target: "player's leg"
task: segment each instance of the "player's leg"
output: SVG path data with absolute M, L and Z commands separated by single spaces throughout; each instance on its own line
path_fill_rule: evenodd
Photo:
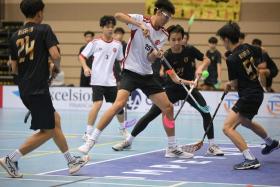
M 55 143 L 60 150 L 63 154 L 66 160 L 67 164 L 69 168 L 69 173 L 72 174 L 73 174 L 79 171 L 81 167 L 82 167 L 88 162 L 89 158 L 90 157 L 86 157 L 72 156 L 70 152 L 69 151 L 68 145 L 65 137 L 63 133 L 61 128 L 61 124 L 60 115 L 56 112 L 54 112 L 55 120 L 55 126 L 53 139 Z
M 209 142 L 209 146 L 206 154 L 216 156 L 222 156 L 224 155 L 223 151 L 219 148 L 219 146 L 215 144 L 214 137 L 214 128 L 211 115 L 210 113 L 205 113 L 199 109 L 192 99 L 189 97 L 187 101 L 189 102 L 191 106 L 195 108 L 201 115 L 203 119 L 203 123 L 204 131 L 207 131 L 208 127 L 209 127 L 207 134 L 206 133 Z M 205 106 L 207 105 L 205 100 L 201 94 L 197 89 L 194 89 L 192 93 L 193 96 L 196 100 L 201 106 Z
M 130 136 L 127 137 L 126 140 L 113 146 L 112 149 L 116 151 L 121 151 L 125 149 L 127 149 L 126 150 L 131 148 L 131 145 L 135 137 L 145 129 L 151 121 L 155 119 L 155 118 L 161 114 L 161 110 L 155 105 L 152 105 L 152 106 L 148 112 L 142 117 L 139 120 L 134 127 L 130 135 Z
M 89 111 L 87 123 L 86 131 L 82 138 L 85 142 L 92 134 L 94 129 L 93 127 L 97 117 L 99 111 L 102 106 L 103 102 L 103 97 L 105 92 L 104 87 L 100 86 L 92 86 L 92 99 L 93 103 L 90 111 Z
M 107 126 L 111 121 L 116 114 L 124 107 L 129 97 L 130 93 L 129 91 L 122 89 L 120 90 L 118 90 L 117 97 L 115 101 L 111 107 L 103 114 L 98 123 L 92 134 L 86 142 L 86 143 L 78 148 L 78 150 L 84 154 L 88 154 L 88 153 L 97 141 L 101 133 Z
M 173 128 L 167 127 L 165 124 L 164 126 L 165 130 L 168 137 L 168 148 L 167 146 L 165 157 L 169 157 L 188 158 L 192 158 L 193 156 L 193 154 L 185 152 L 177 145 L 175 137 L 175 125 Z M 160 92 L 153 94 L 149 95 L 149 97 L 156 106 L 159 107 L 162 112 L 163 118 L 166 116 L 167 120 L 168 120 L 173 123 L 174 123 L 173 114 L 173 105 L 169 100 L 165 92 Z M 163 122 L 164 123 L 165 123 L 164 119 Z
M 245 159 L 244 161 L 238 164 L 234 165 L 234 169 L 240 170 L 249 169 L 255 169 L 260 167 L 260 163 L 250 151 L 244 139 L 236 130 L 236 128 L 241 122 L 242 117 L 241 116 L 238 112 L 231 110 L 230 111 L 224 123 L 223 131 L 226 136 L 231 140 L 240 151 L 241 152 L 242 152 Z

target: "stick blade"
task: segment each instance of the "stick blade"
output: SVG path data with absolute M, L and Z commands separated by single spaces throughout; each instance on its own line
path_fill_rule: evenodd
M 181 146 L 182 150 L 189 153 L 194 153 L 194 152 L 199 150 L 203 146 L 203 142 L 201 141 L 196 143 L 190 144 L 186 144 Z

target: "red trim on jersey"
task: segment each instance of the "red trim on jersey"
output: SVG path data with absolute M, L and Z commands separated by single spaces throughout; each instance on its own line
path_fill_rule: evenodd
M 161 29 L 166 36 L 168 37 L 169 35 L 167 30 L 163 27 L 161 27 Z
M 132 41 L 134 38 L 135 34 L 137 30 L 131 30 L 131 38 L 128 44 L 126 49 L 126 53 L 124 58 L 121 63 L 122 63 L 122 67 L 123 65 L 122 69 L 126 68 L 125 67 L 125 61 L 129 53 Z
M 0 85 L 0 108 L 4 107 L 3 106 L 3 87 L 4 86 Z

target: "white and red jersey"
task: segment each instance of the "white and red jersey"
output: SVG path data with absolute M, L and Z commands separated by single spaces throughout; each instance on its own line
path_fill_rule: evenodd
M 114 40 L 110 42 L 105 42 L 102 38 L 98 38 L 88 43 L 84 50 L 80 54 L 86 58 L 90 58 L 88 57 L 93 56 L 92 70 L 91 79 L 91 85 L 108 86 L 116 86 L 116 79 L 114 75 L 113 69 L 115 61 L 116 60 L 120 61 L 123 60 L 123 48 L 121 42 Z
M 143 34 L 142 29 L 134 25 L 130 24 L 128 24 L 128 26 L 131 30 L 131 37 L 128 43 L 126 50 L 125 58 L 123 62 L 123 68 L 139 74 L 142 75 L 153 74 L 153 69 L 152 71 L 151 62 L 147 59 L 148 55 L 151 51 L 153 49 L 151 44 L 149 40 L 145 38 Z M 153 41 L 157 46 L 158 48 L 162 48 L 165 42 L 167 41 L 168 35 L 167 31 L 163 28 L 156 30 L 155 29 L 151 23 L 150 18 L 144 17 L 143 15 L 135 14 L 129 14 L 130 17 L 135 20 L 139 22 L 143 22 L 149 30 L 150 31 L 150 35 Z

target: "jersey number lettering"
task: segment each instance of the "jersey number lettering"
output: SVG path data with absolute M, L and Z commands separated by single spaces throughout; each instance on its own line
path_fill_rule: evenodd
M 253 80 L 257 78 L 257 70 L 254 64 L 254 59 L 252 58 L 249 59 L 251 60 L 247 59 L 243 62 L 243 66 L 246 71 L 247 75 L 248 75 L 250 80 Z
M 24 62 L 26 57 L 28 56 L 30 61 L 31 60 L 35 59 L 34 58 L 34 50 L 35 40 L 31 40 L 30 42 L 30 37 L 28 36 L 23 37 L 25 38 L 21 38 L 16 41 L 16 44 L 19 49 L 18 51 L 19 63 L 20 63 Z

